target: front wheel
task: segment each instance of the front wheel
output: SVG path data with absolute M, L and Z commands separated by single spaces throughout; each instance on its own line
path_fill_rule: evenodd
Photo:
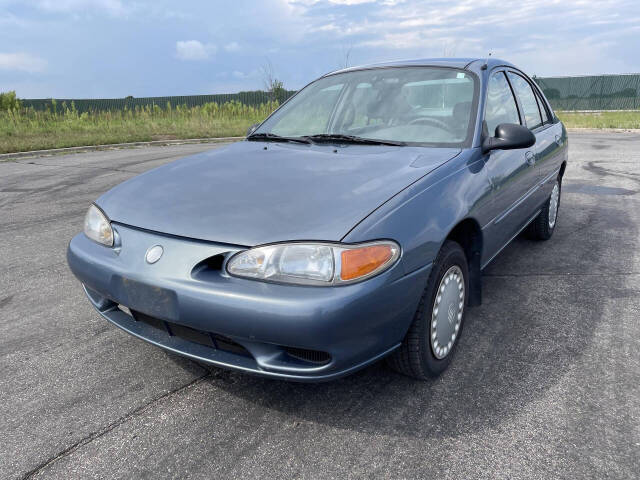
M 425 289 L 412 323 L 400 347 L 388 357 L 388 362 L 392 368 L 403 374 L 420 379 L 438 376 L 448 367 L 462 331 L 469 283 L 467 261 L 464 251 L 457 242 L 446 241 L 440 251 L 434 263 Z
M 558 212 L 560 204 L 561 188 L 560 178 L 556 180 L 549 198 L 544 205 L 542 210 L 538 216 L 534 219 L 528 227 L 527 233 L 530 238 L 537 240 L 546 240 L 550 239 L 554 232 L 557 221 Z

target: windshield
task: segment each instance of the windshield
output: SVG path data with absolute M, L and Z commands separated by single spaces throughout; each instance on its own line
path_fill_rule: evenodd
M 470 143 L 478 88 L 475 75 L 467 71 L 448 68 L 424 67 L 398 67 L 394 68 L 378 68 L 335 74 L 320 79 L 306 87 L 269 118 L 256 130 L 256 134 L 269 134 L 292 138 L 319 135 L 348 135 L 366 139 L 460 147 Z

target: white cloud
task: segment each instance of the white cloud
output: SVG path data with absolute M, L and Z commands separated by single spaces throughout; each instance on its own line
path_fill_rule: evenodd
M 204 44 L 197 40 L 189 40 L 185 41 L 176 41 L 176 55 L 180 60 L 193 61 L 207 60 L 212 55 L 216 53 L 217 47 L 212 44 Z
M 494 56 L 513 61 L 531 73 L 546 75 L 581 74 L 640 70 L 640 56 L 635 47 L 640 36 L 640 0 L 521 0 L 515 8 L 502 0 L 274 0 L 230 2 L 199 0 L 192 2 L 177 2 L 170 0 L 0 0 L 0 52 L 0 82 L 12 81 L 32 95 L 84 96 L 208 92 L 211 86 L 195 76 L 184 82 L 174 81 L 184 73 L 171 68 L 157 52 L 157 46 L 169 38 L 164 54 L 173 58 L 208 66 L 212 78 L 220 81 L 215 91 L 260 88 L 262 75 L 251 72 L 269 57 L 279 66 L 278 75 L 288 87 L 297 88 L 313 78 L 344 64 L 346 55 L 350 53 L 349 63 L 355 65 L 396 59 L 447 56 L 485 56 L 492 51 Z M 114 52 L 123 65 L 138 61 L 146 62 L 135 80 L 138 90 L 121 86 L 133 83 L 125 68 L 115 68 L 112 75 L 102 75 L 101 58 Z M 55 70 L 55 75 L 20 75 L 31 81 L 43 82 L 22 87 L 7 72 Z M 87 30 L 112 41 L 66 52 L 66 46 L 86 41 Z M 131 49 L 129 33 L 133 31 L 147 40 Z M 149 83 L 146 76 L 152 71 L 163 71 L 163 80 Z M 73 69 L 73 65 L 83 64 L 82 72 Z M 42 32 L 50 32 L 43 44 Z M 39 57 L 14 52 L 31 52 Z
M 231 42 L 225 45 L 224 48 L 227 52 L 236 52 L 240 50 L 241 49 L 240 45 L 237 42 L 233 41 L 235 42 Z
M 304 42 L 308 44 L 322 42 L 325 48 L 337 51 L 345 45 L 351 45 L 355 48 L 354 57 L 366 59 L 367 63 L 396 58 L 447 56 L 484 56 L 489 52 L 512 60 L 523 61 L 541 74 L 572 72 L 617 71 L 622 68 L 633 69 L 638 62 L 630 57 L 629 41 L 640 33 L 640 11 L 637 7 L 638 0 L 611 0 L 600 2 L 585 0 L 521 0 L 516 8 L 504 8 L 504 0 L 424 0 L 286 0 L 290 6 L 297 8 L 297 17 L 304 20 L 306 33 Z M 574 62 L 562 55 L 563 51 L 581 51 Z M 617 54 L 624 55 L 627 67 L 622 67 L 616 58 Z M 557 64 L 553 58 L 564 58 L 566 69 Z M 355 16 L 347 6 L 361 5 Z
M 33 55 L 26 53 L 19 52 L 17 53 L 0 53 L 0 70 L 21 71 L 32 73 L 41 72 L 46 68 L 47 63 L 45 60 Z

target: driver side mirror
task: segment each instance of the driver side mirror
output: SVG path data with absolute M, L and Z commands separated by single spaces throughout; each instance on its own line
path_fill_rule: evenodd
M 259 125 L 259 123 L 257 123 L 252 125 L 248 128 L 246 136 L 250 136 L 256 130 Z
M 482 144 L 482 152 L 486 153 L 492 150 L 501 149 L 501 150 L 527 148 L 533 146 L 536 141 L 535 135 L 526 127 L 522 125 L 509 123 L 504 123 L 497 126 L 495 132 L 495 136 L 485 138 Z

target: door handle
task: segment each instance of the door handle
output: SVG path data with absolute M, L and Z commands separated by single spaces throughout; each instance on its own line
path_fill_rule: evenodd
M 525 158 L 528 165 L 533 166 L 535 163 L 535 156 L 533 152 L 531 151 L 527 151 L 525 154 Z
M 555 143 L 559 146 L 561 146 L 563 144 L 562 137 L 559 135 L 555 135 Z

